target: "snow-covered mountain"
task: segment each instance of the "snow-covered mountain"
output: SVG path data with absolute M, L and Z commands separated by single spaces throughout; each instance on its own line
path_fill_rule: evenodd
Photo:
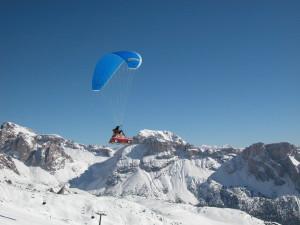
M 67 140 L 58 135 L 49 135 L 37 134 L 28 128 L 26 128 L 10 122 L 6 122 L 0 126 L 0 152 L 4 153 L 13 157 L 23 162 L 29 166 L 38 166 L 46 170 L 50 171 L 54 171 L 64 167 L 67 162 L 72 162 L 73 158 L 68 155 L 68 149 L 78 149 L 83 151 L 94 152 L 95 154 L 107 157 L 111 156 L 113 153 L 113 149 L 101 146 L 91 145 L 87 145 L 79 144 L 69 140 Z
M 210 177 L 225 186 L 245 186 L 249 189 L 262 195 L 272 198 L 284 195 L 295 195 L 299 196 L 300 192 L 300 149 L 298 149 L 294 146 L 288 143 L 269 144 L 257 143 L 247 148 L 238 156 L 224 164 L 218 171 Z
M 107 159 L 113 154 L 113 150 L 110 148 L 101 146 L 87 145 L 79 144 L 56 135 L 47 135 L 37 134 L 29 129 L 10 122 L 6 122 L 0 126 L 0 168 L 6 168 L 15 173 L 11 175 L 16 179 L 25 183 L 29 182 L 40 183 L 47 185 L 58 185 L 67 182 L 71 179 L 79 175 L 95 162 L 99 162 Z M 0 176 L 4 175 L 0 172 Z
M 300 164 L 300 150 L 295 146 L 288 143 L 266 144 L 258 143 L 252 145 L 244 150 L 238 155 L 232 159 L 224 163 L 215 173 L 211 175 L 207 181 L 199 186 L 199 199 L 202 200 L 200 205 L 207 205 L 219 207 L 227 207 L 240 209 L 249 212 L 250 214 L 263 219 L 277 221 L 284 224 L 295 225 L 300 224 L 300 200 L 299 196 Z
M 132 145 L 123 146 L 116 150 L 108 147 L 79 144 L 57 135 L 41 135 L 19 125 L 7 122 L 0 127 L 0 225 L 5 216 L 17 219 L 26 218 L 34 212 L 34 216 L 28 222 L 16 223 L 6 218 L 5 224 L 90 224 L 92 216 L 99 210 L 109 211 L 106 224 L 205 224 L 209 225 L 230 224 L 264 224 L 263 222 L 239 211 L 228 209 L 218 209 L 213 207 L 240 209 L 259 218 L 293 225 L 300 224 L 299 201 L 299 149 L 289 143 L 283 143 L 266 145 L 261 143 L 255 144 L 245 149 L 237 149 L 230 146 L 217 147 L 204 145 L 197 147 L 188 143 L 174 133 L 167 131 L 142 130 L 135 137 Z M 61 195 L 55 193 L 66 193 Z
M 239 151 L 232 148 L 208 148 L 207 146 L 200 148 L 196 148 L 188 144 L 178 136 L 170 132 L 164 131 L 158 131 L 142 130 L 134 139 L 135 144 L 123 147 L 116 152 L 113 157 L 106 161 L 95 164 L 79 177 L 71 181 L 72 186 L 86 190 L 97 195 L 113 195 L 118 196 L 131 195 L 135 195 L 177 202 L 184 202 L 194 204 L 198 204 L 197 195 L 197 187 L 207 179 L 221 164 L 225 159 L 229 159 L 236 155 Z

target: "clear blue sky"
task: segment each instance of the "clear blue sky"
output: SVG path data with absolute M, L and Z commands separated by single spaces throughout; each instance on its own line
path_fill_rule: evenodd
M 77 1 L 1 0 L 0 8 L 0 122 L 11 121 L 24 125 L 42 133 L 56 133 L 81 143 L 105 143 L 109 137 L 114 124 L 110 112 L 103 102 L 103 97 L 90 91 L 92 75 L 96 61 L 106 53 L 118 50 L 133 50 L 142 54 L 144 62 L 135 78 L 124 124 L 124 128 L 129 135 L 135 135 L 141 128 L 171 130 L 193 144 L 229 144 L 242 147 L 259 141 L 268 142 L 288 141 L 300 145 L 300 1 L 255 0 L 251 1 L 194 0 L 188 1 L 137 0 Z

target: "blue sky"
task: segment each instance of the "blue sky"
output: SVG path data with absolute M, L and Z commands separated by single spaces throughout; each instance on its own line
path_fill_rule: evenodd
M 197 0 L 185 1 L 132 0 L 88 1 L 19 1 L 5 0 L 0 2 L 0 122 L 11 121 L 24 125 L 42 133 L 56 133 L 82 143 L 105 143 L 111 134 L 111 129 L 115 125 L 111 114 L 111 110 L 118 110 L 118 106 L 107 109 L 104 98 L 109 98 L 109 92 L 104 97 L 91 92 L 91 80 L 95 64 L 102 55 L 116 50 L 135 50 L 143 55 L 143 66 L 136 72 L 127 108 L 123 127 L 128 135 L 134 135 L 141 129 L 171 130 L 193 144 L 229 144 L 242 147 L 259 141 L 268 142 L 288 141 L 295 144 L 300 144 L 300 2 L 268 0 L 252 1 L 201 1 Z

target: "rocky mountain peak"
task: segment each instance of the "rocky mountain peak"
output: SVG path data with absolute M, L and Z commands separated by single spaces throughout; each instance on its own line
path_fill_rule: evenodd
M 64 138 L 55 134 L 38 134 L 30 129 L 11 122 L 5 122 L 0 127 L 0 153 L 4 154 L 13 158 L 20 160 L 28 166 L 40 167 L 49 171 L 53 171 L 64 168 L 65 164 L 74 160 L 66 153 L 65 149 L 75 149 L 92 152 L 93 154 L 105 156 L 110 156 L 113 154 L 113 150 L 107 147 L 92 145 L 83 145 Z
M 135 140 L 139 142 L 140 143 L 148 143 L 152 142 L 165 143 L 177 145 L 184 145 L 187 143 L 182 138 L 175 134 L 169 131 L 159 131 L 144 129 L 139 132 L 137 136 L 135 136 Z
M 37 134 L 30 129 L 19 125 L 12 122 L 5 122 L 0 126 L 0 130 L 2 134 L 13 135 L 15 136 L 21 134 L 25 135 L 34 136 Z
M 257 180 L 265 182 L 269 181 L 273 181 L 275 185 L 281 186 L 290 182 L 286 179 L 289 178 L 295 185 L 296 190 L 300 191 L 300 156 L 299 151 L 295 146 L 288 143 L 282 142 L 284 143 L 266 144 L 260 143 L 254 144 L 247 148 L 242 152 L 241 156 L 245 162 L 245 165 L 247 165 L 249 173 L 255 176 Z
M 146 154 L 151 155 L 159 153 L 164 154 L 172 155 L 177 151 L 180 149 L 186 149 L 188 145 L 186 141 L 185 141 L 180 137 L 169 131 L 158 131 L 150 130 L 144 129 L 146 130 L 141 130 L 133 139 L 135 144 L 141 144 L 145 146 L 148 150 Z
M 293 145 L 285 142 L 272 144 L 256 143 L 244 149 L 240 154 L 228 161 L 222 164 L 215 173 L 210 176 L 208 180 L 199 187 L 199 193 L 201 205 L 210 205 L 210 206 L 236 208 L 249 212 L 250 214 L 266 220 L 275 221 L 285 224 L 294 225 L 298 225 L 300 220 L 299 202 L 300 178 L 299 168 L 300 164 L 299 155 L 299 149 Z
M 287 194 L 299 194 L 300 186 L 300 177 L 299 166 L 300 164 L 299 151 L 295 146 L 288 143 L 278 143 L 270 144 L 256 143 L 244 149 L 241 154 L 225 163 L 212 177 L 225 186 L 246 186 L 253 191 L 261 193 L 266 196 L 275 197 Z
M 242 156 L 245 160 L 255 159 L 259 159 L 263 160 L 268 159 L 273 160 L 278 162 L 282 162 L 282 160 L 284 160 L 289 156 L 294 156 L 300 159 L 299 157 L 297 148 L 293 145 L 290 144 L 286 142 L 281 142 L 283 143 L 266 144 L 262 143 L 257 143 L 252 145 L 248 147 L 243 151 Z
M 51 171 L 64 167 L 65 161 L 73 161 L 63 150 L 61 145 L 65 140 L 61 137 L 57 135 L 39 135 L 29 129 L 16 124 L 11 122 L 6 122 L 1 125 L 0 134 L 0 152 L 17 159 L 23 162 L 29 166 L 39 166 L 44 169 Z

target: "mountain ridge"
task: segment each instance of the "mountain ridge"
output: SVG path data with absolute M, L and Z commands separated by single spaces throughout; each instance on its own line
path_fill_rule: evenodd
M 70 183 L 72 189 L 78 188 L 98 196 L 107 196 L 124 197 L 137 196 L 149 199 L 178 203 L 185 203 L 202 207 L 225 207 L 243 210 L 259 218 L 291 225 L 297 225 L 300 221 L 299 196 L 300 163 L 299 158 L 299 148 L 289 143 L 278 143 L 270 144 L 256 143 L 244 149 L 236 148 L 229 146 L 218 147 L 214 146 L 194 146 L 170 131 L 141 130 L 133 139 L 133 144 L 123 146 L 117 150 L 104 146 L 83 145 L 66 139 L 58 135 L 41 135 L 21 126 L 9 122 L 1 125 L 0 134 L 0 171 L 8 170 L 17 175 L 3 174 L 6 180 L 15 177 L 12 182 L 26 185 L 29 181 L 42 187 L 46 190 L 49 186 L 56 187 L 62 184 Z

